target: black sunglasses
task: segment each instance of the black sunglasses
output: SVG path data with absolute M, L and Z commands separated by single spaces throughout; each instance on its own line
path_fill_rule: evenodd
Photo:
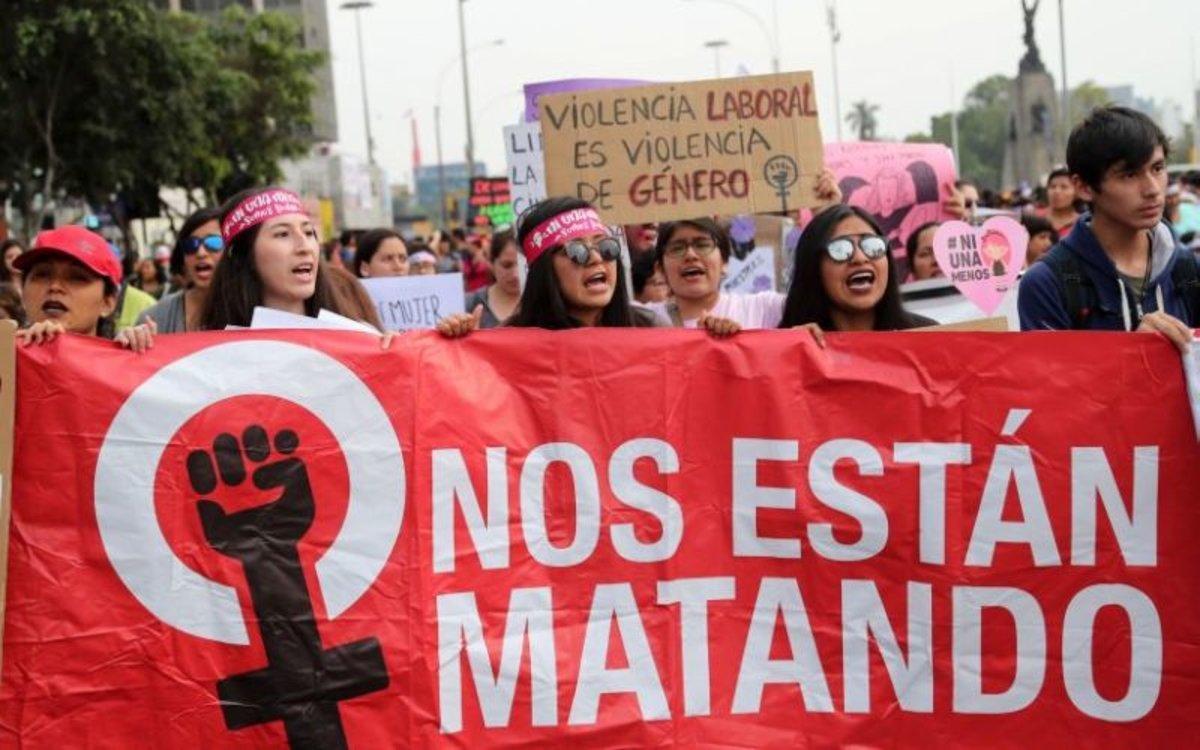
M 611 261 L 617 259 L 621 252 L 620 243 L 614 238 L 605 238 L 600 240 L 594 245 L 589 245 L 580 240 L 571 240 L 563 245 L 562 250 L 571 261 L 580 266 L 586 266 L 590 261 L 591 251 L 595 250 L 601 257 L 602 261 Z
M 210 253 L 221 253 L 224 249 L 224 243 L 222 237 L 216 234 L 212 234 L 201 237 L 188 237 L 183 240 L 183 249 L 186 254 L 190 255 L 199 251 L 202 246 Z
M 830 240 L 826 246 L 826 251 L 829 257 L 835 262 L 842 263 L 849 261 L 852 257 L 856 247 L 862 251 L 866 258 L 873 260 L 883 257 L 887 250 L 887 242 L 883 237 L 873 234 L 842 235 Z

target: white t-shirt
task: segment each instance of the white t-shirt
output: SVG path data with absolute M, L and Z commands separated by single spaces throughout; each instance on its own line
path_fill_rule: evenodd
M 737 322 L 744 330 L 777 328 L 782 318 L 786 296 L 780 293 L 767 291 L 750 294 L 720 293 L 717 302 L 709 312 L 710 316 L 728 319 Z M 670 302 L 646 304 L 664 326 L 674 326 L 668 307 L 674 303 Z M 696 328 L 696 319 L 683 320 L 683 328 Z

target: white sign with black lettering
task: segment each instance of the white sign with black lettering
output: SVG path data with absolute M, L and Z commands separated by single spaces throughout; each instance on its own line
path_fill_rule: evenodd
M 530 122 L 507 127 L 503 131 L 511 199 L 514 214 L 518 217 L 533 204 L 546 198 L 545 171 L 542 144 L 542 131 L 539 122 Z
M 386 330 L 400 331 L 433 328 L 439 320 L 451 315 L 464 312 L 464 298 L 462 273 L 361 279 L 363 285 L 375 304 L 381 321 Z

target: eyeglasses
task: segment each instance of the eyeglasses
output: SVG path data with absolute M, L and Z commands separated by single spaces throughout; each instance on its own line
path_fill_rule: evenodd
M 197 253 L 202 246 L 210 253 L 219 253 L 223 251 L 224 247 L 224 243 L 221 236 L 216 234 L 211 234 L 201 237 L 188 237 L 184 239 L 183 244 L 184 253 L 189 255 Z
M 619 257 L 621 252 L 620 243 L 609 236 L 600 240 L 594 245 L 590 245 L 580 240 L 569 240 L 561 249 L 574 264 L 585 267 L 590 261 L 592 249 L 598 253 L 603 261 L 612 261 Z
M 841 235 L 832 239 L 826 246 L 826 252 L 834 262 L 843 263 L 848 261 L 853 257 L 856 246 L 870 261 L 883 257 L 887 250 L 887 242 L 884 238 L 874 234 Z
M 675 259 L 684 256 L 689 248 L 694 248 L 697 254 L 702 256 L 707 255 L 714 251 L 717 247 L 716 243 L 709 237 L 699 237 L 701 238 L 673 240 L 666 245 L 664 249 L 664 254 Z

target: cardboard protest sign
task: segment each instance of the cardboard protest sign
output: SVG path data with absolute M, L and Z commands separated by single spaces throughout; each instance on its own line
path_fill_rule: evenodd
M 811 72 L 792 73 L 541 96 L 540 101 L 548 194 L 577 196 L 594 203 L 608 221 L 625 224 L 719 214 L 785 212 L 815 203 L 815 185 L 823 164 L 816 100 Z
M 469 209 L 468 220 L 471 225 L 496 227 L 513 224 L 514 218 L 514 210 L 512 205 L 508 177 L 476 177 L 471 180 L 471 194 L 469 200 Z
M 934 236 L 934 254 L 940 268 L 961 293 L 987 315 L 993 314 L 1014 287 L 1024 265 L 1029 233 L 1020 222 L 1006 217 L 993 217 L 977 228 L 960 221 L 946 222 L 939 227 Z
M 503 128 L 512 209 L 514 216 L 518 218 L 535 203 L 546 198 L 545 171 L 541 128 L 539 123 L 533 122 Z
M 0 744 L 8 748 L 873 747 L 1180 748 L 1200 731 L 1200 566 L 1199 447 L 1195 438 L 1177 351 L 1156 337 L 1120 333 L 831 335 L 820 351 L 806 331 L 749 331 L 722 342 L 695 331 L 592 328 L 585 331 L 496 330 L 449 342 L 434 332 L 413 332 L 384 352 L 372 338 L 315 331 L 252 331 L 164 336 L 140 356 L 88 336 L 18 350 L 13 523 L 0 707 Z
M 926 332 L 1008 332 L 1010 328 L 1008 319 L 1003 316 L 997 316 L 972 320 L 928 326 L 911 330 Z
M 846 203 L 862 208 L 874 216 L 890 243 L 896 257 L 905 257 L 904 245 L 910 233 L 924 223 L 952 218 L 943 211 L 944 186 L 956 180 L 952 151 L 943 145 L 869 142 L 827 143 L 824 148 L 825 166 L 834 173 Z
M 464 298 L 462 273 L 419 275 L 401 277 L 365 278 L 360 280 L 375 304 L 382 324 L 386 330 L 400 331 L 433 328 L 440 319 L 453 314 L 464 312 Z
M 526 122 L 537 122 L 540 114 L 539 105 L 539 98 L 544 95 L 557 93 L 620 88 L 642 85 L 648 81 L 629 79 L 575 78 L 525 84 L 523 88 L 525 99 L 524 118 Z

